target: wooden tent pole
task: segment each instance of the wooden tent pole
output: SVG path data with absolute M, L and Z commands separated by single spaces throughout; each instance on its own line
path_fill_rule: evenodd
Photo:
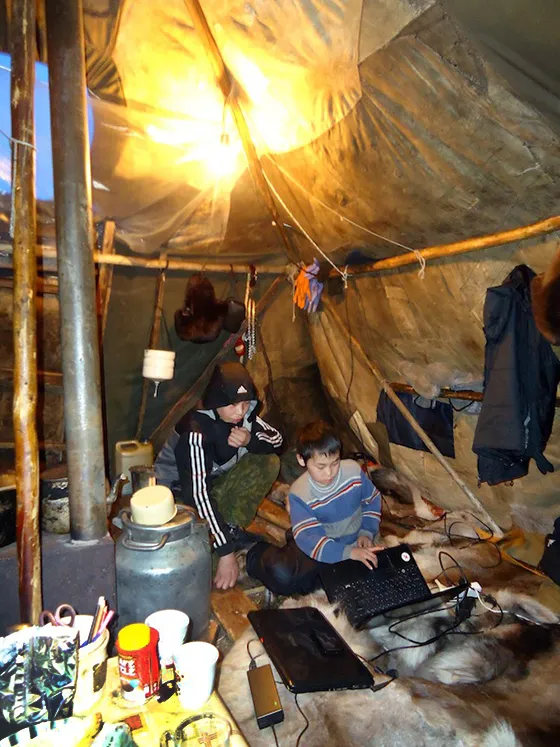
M 113 265 L 106 263 L 102 263 L 99 269 L 97 287 L 97 306 L 99 325 L 100 348 L 102 348 L 108 315 L 108 311 L 112 287 L 113 269 Z M 114 239 L 115 231 L 115 225 L 114 221 L 106 221 L 103 229 L 102 250 L 102 255 L 112 255 L 115 251 Z
M 496 539 L 504 537 L 503 532 L 465 482 L 448 462 L 429 436 L 415 419 L 393 390 L 390 383 L 386 380 L 379 369 L 369 358 L 359 342 L 349 331 L 347 334 L 353 345 L 361 355 L 367 367 L 382 387 L 395 406 L 411 426 L 436 459 L 456 483 L 471 502 L 479 514 L 492 530 Z M 324 303 L 330 310 L 339 325 L 344 326 L 332 306 L 330 300 L 324 298 Z
M 12 60 L 11 91 L 12 141 L 12 202 L 14 279 L 13 302 L 14 382 L 13 415 L 15 451 L 17 511 L 16 532 L 19 569 L 19 597 L 21 622 L 37 624 L 42 607 L 39 513 L 39 452 L 36 417 L 38 384 L 37 377 L 36 304 L 36 211 L 35 188 L 34 121 L 35 51 L 35 25 L 36 11 L 35 0 L 21 0 L 13 5 L 11 22 Z
M 456 255 L 514 242 L 540 235 L 553 232 L 560 229 L 560 214 L 532 224 L 502 232 L 467 239 L 463 241 L 442 245 L 438 245 L 418 250 L 420 255 L 427 261 Z M 369 274 L 417 263 L 418 260 L 414 252 L 406 252 L 402 254 L 365 264 L 354 265 L 347 268 L 347 272 L 349 276 Z M 338 273 L 332 269 L 330 276 L 336 277 Z
M 156 283 L 154 306 L 152 325 L 148 345 L 148 349 L 157 349 L 160 336 L 161 322 L 163 310 L 163 301 L 166 277 L 166 271 L 163 269 L 159 271 Z M 148 389 L 150 385 L 150 379 L 143 378 L 141 403 L 138 416 L 136 433 L 135 437 L 138 441 L 141 435 L 147 404 Z
M 453 399 L 472 402 L 482 402 L 484 397 L 483 392 L 479 392 L 470 390 L 454 390 L 443 386 L 435 399 Z M 391 382 L 390 386 L 397 392 L 403 392 L 418 395 L 419 393 L 410 385 L 398 382 Z M 557 397 L 555 403 L 555 407 L 560 409 L 560 397 Z
M 498 246 L 560 230 L 560 216 L 554 216 L 545 220 L 507 231 L 469 239 L 451 244 L 437 245 L 418 250 L 420 255 L 429 260 L 458 255 L 491 247 Z M 139 256 L 125 256 L 118 254 L 105 254 L 101 252 L 94 252 L 94 262 L 98 264 L 108 264 L 129 267 L 138 267 L 146 269 L 160 269 L 165 268 L 169 271 L 219 273 L 247 273 L 248 264 L 233 264 L 221 263 L 213 264 L 191 261 L 177 258 L 166 261 L 156 258 L 147 258 Z M 375 273 L 417 263 L 416 255 L 411 252 L 368 263 L 349 266 L 347 270 L 349 277 Z M 256 264 L 256 271 L 262 275 L 285 275 L 290 268 L 285 265 Z M 37 250 L 39 257 L 44 260 L 56 259 L 57 253 L 55 247 L 39 246 Z M 9 263 L 1 261 L 8 259 L 13 249 L 8 243 L 0 243 L 0 263 L 9 267 Z M 338 276 L 333 269 L 330 275 Z
M 438 399 L 454 399 L 472 402 L 482 402 L 483 398 L 483 392 L 468 390 L 454 390 L 443 386 L 435 398 Z M 412 393 L 410 394 L 419 395 L 419 393 L 413 386 L 399 382 L 391 382 L 390 385 L 393 390 L 397 392 Z
M 148 258 L 140 256 L 126 256 L 119 254 L 109 254 L 104 252 L 94 251 L 93 256 L 95 264 L 129 267 L 137 267 L 149 270 L 156 270 L 165 269 L 169 271 L 189 272 L 222 273 L 233 273 L 245 274 L 249 271 L 250 260 L 242 264 L 236 263 L 219 263 L 215 264 L 192 261 L 185 259 L 172 258 L 165 260 L 158 258 Z M 259 275 L 286 275 L 288 267 L 284 264 L 280 265 L 255 264 L 255 269 Z M 38 256 L 41 260 L 57 260 L 57 255 L 56 247 L 40 245 L 36 248 Z M 0 265 L 10 267 L 9 258 L 13 251 L 11 245 L 7 243 L 0 243 Z
M 238 332 L 230 335 L 218 352 L 207 365 L 202 373 L 185 394 L 175 403 L 161 422 L 150 436 L 150 440 L 153 444 L 156 452 L 163 443 L 162 436 L 165 437 L 169 428 L 174 425 L 177 421 L 192 405 L 192 401 L 200 392 L 217 363 L 225 357 L 233 348 L 238 338 L 246 331 L 247 321 L 245 320 Z M 276 278 L 256 305 L 255 313 L 257 317 L 264 312 L 273 300 L 280 287 L 282 278 Z
M 273 225 L 277 230 L 285 249 L 286 255 L 291 262 L 297 263 L 298 259 L 295 253 L 278 212 L 274 198 L 269 185 L 266 179 L 244 115 L 239 102 L 229 71 L 226 66 L 201 6 L 199 0 L 184 0 L 190 13 L 193 25 L 205 48 L 216 77 L 216 81 L 224 97 L 226 104 L 230 107 L 244 150 L 251 175 L 257 188 L 260 192 L 273 220 Z

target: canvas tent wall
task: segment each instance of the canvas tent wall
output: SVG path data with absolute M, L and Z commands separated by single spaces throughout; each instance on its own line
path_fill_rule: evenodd
M 307 263 L 317 254 L 306 233 L 342 268 L 354 249 L 372 258 L 526 224 L 558 212 L 558 73 L 550 61 L 557 46 L 558 9 L 554 1 L 465 3 L 424 0 L 367 0 L 363 2 L 220 3 L 216 0 L 202 3 L 218 41 L 235 74 L 262 162 L 298 255 Z M 96 137 L 92 151 L 97 216 L 114 216 L 124 252 L 167 252 L 203 261 L 283 261 L 282 247 L 268 214 L 246 171 L 217 179 L 202 168 L 201 146 L 236 142 L 202 45 L 182 0 L 168 2 L 88 0 L 86 20 L 96 71 L 111 68 L 109 89 L 90 64 L 90 83 L 95 94 Z M 539 273 L 553 254 L 558 237 L 552 236 L 429 265 L 422 281 L 413 268 L 349 282 L 348 310 L 339 304 L 339 314 L 389 379 L 402 380 L 401 363 L 443 362 L 480 378 L 483 360 L 481 311 L 486 287 L 500 282 L 518 261 L 525 261 Z M 263 320 L 266 344 L 275 377 L 294 376 L 316 362 L 328 394 L 338 403 L 342 421 L 361 408 L 367 421 L 374 419 L 378 388 L 356 359 L 351 392 L 347 394 L 350 359 L 346 330 L 326 311 L 296 324 L 291 355 L 285 349 L 289 294 L 285 292 Z M 105 357 L 108 402 L 121 403 L 112 412 L 111 441 L 127 432 L 136 417 L 142 342 L 132 343 L 124 329 L 148 330 L 153 295 L 146 274 L 116 270 Z M 499 519 L 507 523 L 511 510 L 543 522 L 555 511 L 558 477 L 532 475 L 510 488 L 483 489 L 480 494 Z M 398 467 L 411 470 L 442 505 L 457 505 L 464 500 L 427 455 L 396 449 Z M 456 415 L 456 467 L 474 489 L 477 480 L 472 445 L 473 416 Z M 212 350 L 183 347 L 186 384 Z M 178 378 L 150 415 L 155 422 L 184 382 Z M 179 305 L 184 278 L 168 291 L 166 314 Z M 551 438 L 547 456 L 558 466 L 558 429 Z M 50 206 L 42 205 L 42 232 L 48 238 Z M 191 95 L 194 88 L 205 91 L 204 105 Z M 263 116 L 272 107 L 277 120 Z M 1 204 L 7 216 L 9 195 Z

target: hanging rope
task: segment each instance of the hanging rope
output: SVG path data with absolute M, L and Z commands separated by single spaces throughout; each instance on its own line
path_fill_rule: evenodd
M 290 210 L 277 191 L 264 170 L 263 171 L 264 176 L 271 191 L 299 230 L 311 244 L 323 257 L 343 279 L 346 289 L 348 276 L 347 276 L 346 271 L 341 271 L 331 259 L 320 247 L 305 230 Z
M 404 249 L 414 254 L 420 266 L 418 273 L 419 278 L 423 280 L 425 275 L 426 261 L 419 250 L 408 246 L 373 231 L 343 215 L 325 203 L 312 193 L 310 193 L 294 178 L 278 164 L 267 153 L 266 157 L 273 162 L 276 167 L 294 184 L 309 197 L 314 200 L 330 212 L 336 215 L 340 220 L 344 221 L 365 232 L 381 240 Z M 298 223 L 298 227 L 311 242 L 311 240 Z M 268 182 L 268 178 L 265 172 L 265 177 Z M 278 195 L 276 193 L 277 199 L 280 199 Z M 340 270 L 336 269 L 341 275 Z M 273 188 L 269 181 L 272 190 Z M 284 204 L 284 208 L 287 209 Z M 292 219 L 295 220 L 292 215 Z

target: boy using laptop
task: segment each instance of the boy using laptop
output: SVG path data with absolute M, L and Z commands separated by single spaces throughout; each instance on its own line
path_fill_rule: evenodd
M 262 543 L 256 545 L 247 553 L 246 566 L 249 575 L 259 580 L 274 593 L 285 595 L 309 593 L 320 586 L 319 571 L 322 563 L 330 564 L 349 559 L 361 562 L 369 568 L 377 567 L 376 552 L 384 548 L 374 545 L 381 517 L 381 495 L 355 460 L 341 460 L 341 440 L 332 427 L 320 420 L 306 425 L 299 434 L 297 446 L 297 461 L 306 471 L 290 486 L 289 507 L 292 528 L 287 534 L 287 544 L 280 548 Z

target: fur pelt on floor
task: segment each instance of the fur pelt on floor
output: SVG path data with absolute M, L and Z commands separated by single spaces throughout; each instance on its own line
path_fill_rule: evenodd
M 532 598 L 541 582 L 538 576 L 501 560 L 492 545 L 458 538 L 458 534 L 474 539 L 476 523 L 471 515 L 456 513 L 423 529 L 405 530 L 401 537 L 390 534 L 383 539 L 387 545 L 408 541 L 428 582 L 441 574 L 438 552 L 449 552 L 460 564 L 471 581 L 478 580 L 484 591 L 498 602 L 504 613 L 503 619 L 478 603 L 471 618 L 450 634 L 427 646 L 405 649 L 385 655 L 376 662 L 383 670 L 395 668 L 400 677 L 379 692 L 365 691 L 320 693 L 300 695 L 297 701 L 311 724 L 300 741 L 301 747 L 367 745 L 386 747 L 405 745 L 438 747 L 458 745 L 496 747 L 519 745 L 554 745 L 560 728 L 560 642 L 556 615 Z M 246 676 L 250 660 L 245 646 L 252 638 L 251 653 L 260 665 L 269 661 L 251 627 L 225 657 L 221 670 L 219 690 L 251 746 L 275 745 L 270 729 L 258 731 Z M 408 644 L 386 628 L 355 631 L 343 615 L 322 593 L 285 601 L 284 606 L 314 606 L 321 610 L 357 654 L 368 660 L 385 649 Z M 428 640 L 455 622 L 452 611 L 442 610 L 398 626 L 398 632 L 417 641 Z M 286 720 L 275 728 L 280 747 L 293 747 L 305 723 L 296 706 L 293 695 L 278 685 Z M 384 680 L 384 674 L 375 673 L 376 684 Z M 452 565 L 451 560 L 443 556 L 442 563 Z M 457 546 L 451 547 L 449 533 Z

